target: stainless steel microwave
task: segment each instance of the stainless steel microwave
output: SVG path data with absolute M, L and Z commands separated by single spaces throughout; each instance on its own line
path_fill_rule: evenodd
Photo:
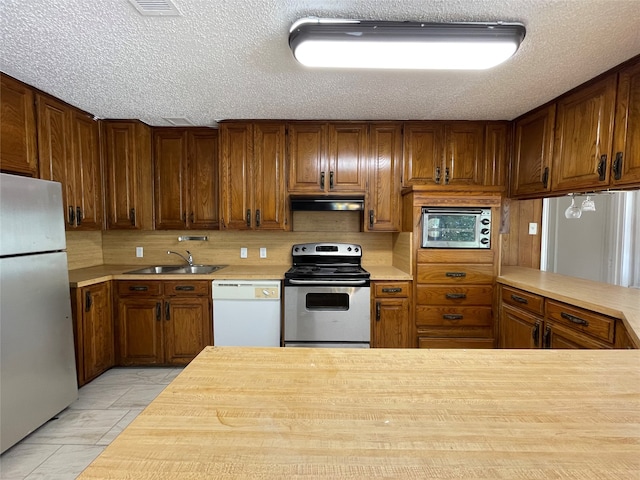
M 458 207 L 422 207 L 422 235 L 421 248 L 450 248 L 473 249 L 487 249 L 491 247 L 491 208 Z

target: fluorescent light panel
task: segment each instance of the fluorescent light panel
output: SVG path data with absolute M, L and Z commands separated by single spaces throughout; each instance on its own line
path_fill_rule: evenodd
M 455 23 L 445 24 L 410 22 L 388 22 L 308 18 L 299 20 L 291 28 L 289 42 L 295 57 L 302 64 L 311 67 L 399 69 L 487 69 L 499 64 L 511 57 L 517 50 L 526 33 L 523 25 L 512 23 Z

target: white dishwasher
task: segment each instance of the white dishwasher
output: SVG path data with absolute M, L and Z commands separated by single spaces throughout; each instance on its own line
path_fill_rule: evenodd
M 212 289 L 213 303 L 213 322 L 214 346 L 281 346 L 281 304 L 280 299 L 281 285 L 279 280 L 214 280 Z

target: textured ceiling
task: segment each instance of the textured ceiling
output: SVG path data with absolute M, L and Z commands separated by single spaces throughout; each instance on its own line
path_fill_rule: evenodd
M 196 125 L 211 125 L 222 119 L 512 119 L 624 61 L 640 53 L 640 0 L 269 0 L 174 0 L 182 17 L 142 17 L 127 0 L 0 0 L 1 58 L 0 70 L 101 118 L 138 118 L 152 125 L 168 125 L 162 118 L 183 116 Z M 486 71 L 438 71 L 402 72 L 311 70 L 300 66 L 288 48 L 288 31 L 294 20 L 308 15 L 365 19 L 441 21 L 518 21 L 526 25 L 527 36 L 515 56 L 502 65 Z

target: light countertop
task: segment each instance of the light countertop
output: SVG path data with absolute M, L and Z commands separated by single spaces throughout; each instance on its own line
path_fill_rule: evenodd
M 485 350 L 253 348 L 207 347 L 81 474 L 79 479 L 195 480 L 216 478 L 323 479 L 370 479 L 378 477 L 402 479 L 449 478 L 506 479 L 522 478 L 605 479 L 638 478 L 640 463 L 640 350 Z

